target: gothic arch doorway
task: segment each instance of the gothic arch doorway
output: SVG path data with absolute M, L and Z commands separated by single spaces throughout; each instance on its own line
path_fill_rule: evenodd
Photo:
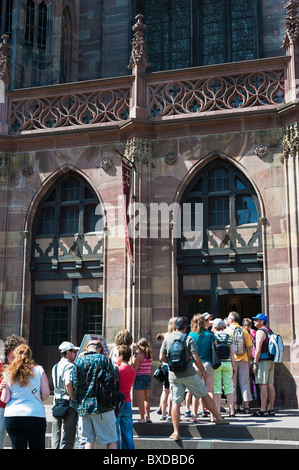
M 201 313 L 208 311 L 215 317 L 225 318 L 230 310 L 237 310 L 241 317 L 251 317 L 262 311 L 263 297 L 263 258 L 261 216 L 261 208 L 255 189 L 246 176 L 232 164 L 223 158 L 215 158 L 204 166 L 192 179 L 185 190 L 180 201 L 183 212 L 189 209 L 191 229 L 193 231 L 197 219 L 202 221 L 201 243 L 189 239 L 189 235 L 182 229 L 182 237 L 178 240 L 177 253 L 178 280 L 179 290 L 179 311 L 190 319 L 196 313 Z M 202 217 L 198 218 L 198 210 L 202 210 Z
M 58 179 L 49 189 L 38 206 L 33 222 L 30 270 L 31 274 L 31 335 L 30 342 L 33 346 L 36 360 L 42 364 L 50 380 L 52 367 L 59 358 L 58 347 L 62 341 L 67 340 L 79 346 L 85 333 L 102 333 L 103 323 L 103 311 L 102 307 L 103 283 L 104 239 L 102 229 L 102 212 L 98 197 L 86 180 L 76 173 L 70 171 Z

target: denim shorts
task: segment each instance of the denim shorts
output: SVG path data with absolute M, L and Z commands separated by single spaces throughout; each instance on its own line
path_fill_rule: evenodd
M 134 385 L 134 389 L 137 390 L 150 390 L 151 388 L 151 376 L 147 375 L 137 375 L 135 379 Z

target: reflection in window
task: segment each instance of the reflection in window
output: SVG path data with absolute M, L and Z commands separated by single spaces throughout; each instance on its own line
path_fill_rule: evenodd
M 251 196 L 237 196 L 236 203 L 236 224 L 239 225 L 253 223 L 257 223 L 258 218 L 254 200 Z
M 27 0 L 26 9 L 26 19 L 25 40 L 25 44 L 30 47 L 37 46 L 38 49 L 46 49 L 47 29 L 47 4 L 43 1 L 38 4 L 33 0 Z

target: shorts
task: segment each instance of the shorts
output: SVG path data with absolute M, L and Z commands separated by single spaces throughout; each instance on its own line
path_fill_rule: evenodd
M 231 362 L 223 362 L 225 361 L 221 362 L 221 366 L 216 370 L 215 369 L 214 379 L 214 383 L 213 387 L 214 394 L 222 394 L 222 385 L 223 387 L 223 391 L 225 395 L 234 393 L 233 392 L 233 379 L 232 381 L 233 370 Z
M 182 403 L 186 389 L 190 391 L 196 398 L 202 398 L 208 394 L 207 389 L 204 383 L 197 373 L 193 375 L 186 377 L 179 378 L 175 378 L 174 380 L 170 382 L 170 393 L 171 399 L 173 403 Z
M 147 375 L 136 375 L 135 381 L 134 384 L 134 389 L 137 390 L 150 390 L 151 388 L 151 376 Z
M 98 414 L 94 414 L 79 416 L 78 424 L 79 432 L 81 436 L 80 442 L 83 444 L 88 443 L 93 443 L 97 440 L 99 445 L 106 445 L 117 441 L 116 420 L 114 410 L 112 410 L 107 412 Z
M 211 362 L 206 361 L 202 361 L 202 364 L 208 377 L 213 376 L 215 371 L 213 367 L 212 366 Z M 202 377 L 202 375 L 200 371 L 197 366 L 193 363 L 193 366 L 197 372 L 200 377 Z
M 260 361 L 258 362 L 257 373 L 255 377 L 255 383 L 258 384 L 265 384 L 269 385 L 274 383 L 274 374 L 275 364 L 274 362 L 265 360 L 266 361 Z

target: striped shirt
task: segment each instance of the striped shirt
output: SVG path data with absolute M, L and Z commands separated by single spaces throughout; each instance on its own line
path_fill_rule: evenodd
M 148 359 L 144 358 L 146 357 L 144 356 L 143 360 L 139 363 L 138 368 L 136 372 L 136 375 L 151 375 L 151 368 L 153 360 L 152 358 Z

